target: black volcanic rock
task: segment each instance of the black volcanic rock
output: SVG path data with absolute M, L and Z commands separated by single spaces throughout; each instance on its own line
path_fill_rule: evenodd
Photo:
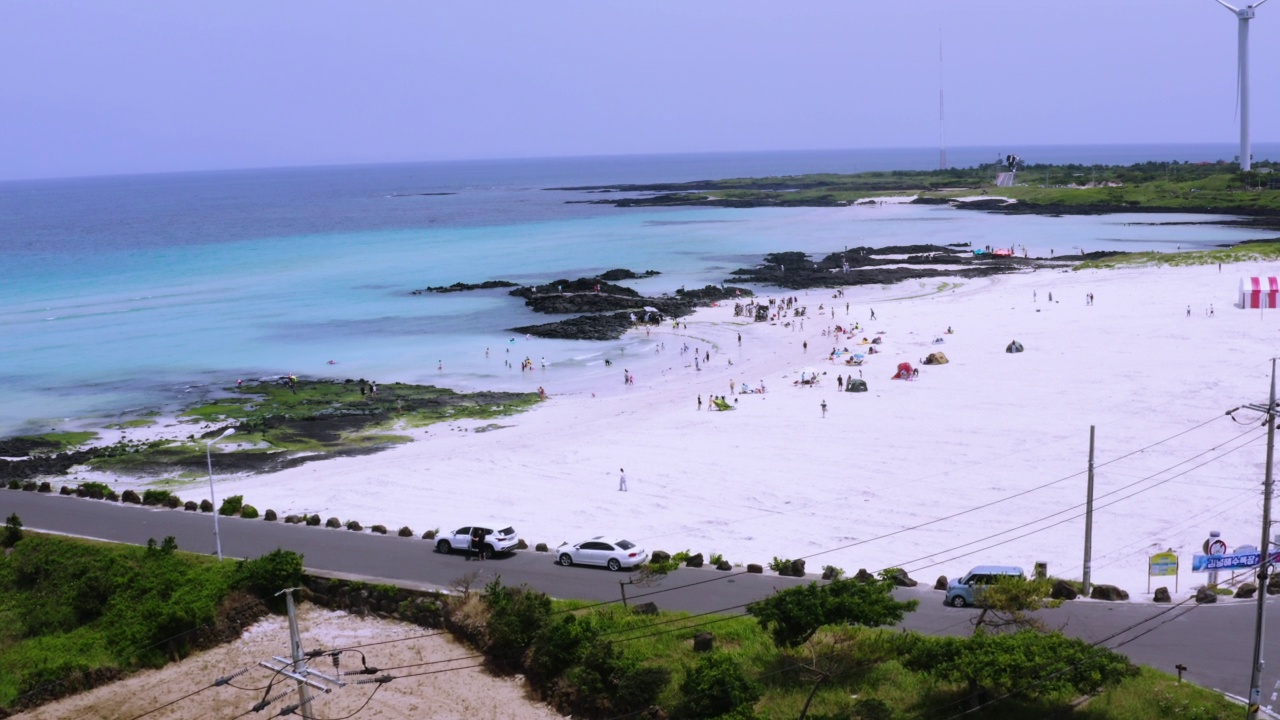
M 641 274 L 638 274 L 628 269 L 613 269 L 602 273 L 598 276 L 600 280 L 612 282 L 623 280 L 646 278 L 661 274 L 656 270 L 648 270 Z
M 489 289 L 515 287 L 519 287 L 518 283 L 502 280 L 492 280 L 479 283 L 467 283 L 457 282 L 448 286 L 433 286 L 418 290 L 411 291 L 411 294 L 418 295 L 429 293 L 446 293 L 468 291 L 482 289 Z
M 630 319 L 630 313 L 621 312 L 608 315 L 590 315 L 577 317 L 551 323 L 511 328 L 511 331 L 544 338 L 563 339 L 614 340 L 619 338 L 634 325 Z
M 597 278 L 580 278 L 575 280 L 559 279 L 546 284 L 531 286 L 523 286 L 511 291 L 511 295 L 527 299 L 536 295 L 571 293 L 594 293 L 598 285 L 601 294 L 640 297 L 640 293 L 630 288 L 610 283 Z

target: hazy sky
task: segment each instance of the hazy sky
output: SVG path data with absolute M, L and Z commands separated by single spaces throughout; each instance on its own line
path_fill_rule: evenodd
M 338 163 L 679 152 L 936 146 L 938 141 L 938 39 L 944 38 L 947 144 L 1003 146 L 1154 142 L 1235 142 L 1236 19 L 1213 0 L 670 0 L 344 0 L 234 0 L 171 2 L 148 0 L 7 0 L 0 5 L 0 178 L 14 178 Z M 1279 2 L 1261 7 L 1251 26 L 1254 141 L 1279 140 L 1274 123 L 1280 116 L 1280 9 Z

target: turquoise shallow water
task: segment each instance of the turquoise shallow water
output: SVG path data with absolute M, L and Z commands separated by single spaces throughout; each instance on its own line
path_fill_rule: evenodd
M 1150 225 L 1184 218 L 1152 215 L 1066 218 L 1008 217 L 923 206 L 839 209 L 629 210 L 564 203 L 587 195 L 543 190 L 549 186 L 718 176 L 715 162 L 673 164 L 668 177 L 661 167 L 601 159 L 568 167 L 545 162 L 335 168 L 0 184 L 0 349 L 0 380 L 7 392 L 0 410 L 0 435 L 66 425 L 66 417 L 112 418 L 191 399 L 244 378 L 285 374 L 431 382 L 464 389 L 533 388 L 568 374 L 603 373 L 602 353 L 646 344 L 642 337 L 609 344 L 511 339 L 507 327 L 546 321 L 500 290 L 412 297 L 416 287 L 499 278 L 529 283 L 576 277 L 615 267 L 663 272 L 635 286 L 656 293 L 723 280 L 733 268 L 753 264 L 767 251 L 790 250 L 825 253 L 856 245 L 971 242 L 977 245 L 1027 245 L 1033 252 L 1188 247 L 1244 240 L 1258 233 L 1199 225 Z M 545 358 L 553 374 L 526 377 L 503 366 L 508 346 L 516 357 Z

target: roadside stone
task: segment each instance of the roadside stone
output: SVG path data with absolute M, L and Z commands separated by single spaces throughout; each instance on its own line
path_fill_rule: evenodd
M 655 615 L 659 612 L 655 602 L 646 602 L 637 605 L 632 608 L 632 613 L 638 615 Z
M 141 498 L 133 489 L 127 489 L 121 495 L 121 499 L 124 503 L 141 505 Z
M 946 591 L 948 587 L 949 581 L 947 577 L 944 574 L 943 576 L 939 576 L 934 585 L 934 589 L 941 591 Z
M 702 632 L 695 635 L 693 647 L 695 652 L 712 652 L 714 644 L 714 637 L 712 633 L 708 632 Z
M 1241 584 L 1237 589 L 1233 597 L 1241 599 L 1247 599 L 1251 598 L 1256 594 L 1257 590 L 1256 584 L 1247 582 Z
M 1195 599 L 1196 604 L 1209 604 L 1216 603 L 1218 598 L 1218 597 L 1215 591 L 1207 586 L 1203 586 L 1196 590 Z
M 370 527 L 370 531 L 377 534 L 383 535 L 387 535 L 387 528 L 383 525 L 378 524 Z
M 65 485 L 60 487 L 59 493 L 60 495 L 67 496 L 75 494 L 75 489 Z
M 535 546 L 535 552 L 544 553 L 548 552 L 548 547 L 546 543 L 537 543 Z
M 753 574 L 759 574 L 763 573 L 763 567 L 759 564 L 751 563 L 747 565 L 747 572 Z
M 1153 597 L 1153 601 L 1157 603 L 1170 603 L 1172 600 L 1171 595 L 1167 587 L 1160 587 L 1155 590 Z
M 354 520 L 349 520 L 346 525 L 347 529 L 351 531 L 360 531 L 363 529 L 361 525 L 358 521 Z
M 287 524 L 299 524 L 303 522 L 303 520 L 300 516 L 296 515 L 287 515 L 284 522 Z
M 1050 598 L 1057 600 L 1073 600 L 1077 598 L 1079 594 L 1075 586 L 1065 580 L 1060 579 L 1055 581 L 1051 589 Z
M 39 484 L 38 492 L 43 493 L 48 493 L 52 492 L 52 488 L 50 483 L 48 481 L 44 481 Z
M 684 565 L 687 567 L 699 568 L 703 566 L 704 562 L 704 557 L 702 553 L 698 553 L 687 558 Z
M 650 562 L 654 564 L 659 564 L 669 562 L 671 558 L 670 554 L 664 551 L 656 550 L 651 554 Z
M 306 518 L 306 525 L 312 527 L 319 526 L 321 522 L 320 516 L 317 514 L 312 514 Z
M 331 517 L 326 520 L 325 525 L 326 528 L 342 528 L 342 523 L 339 518 L 335 517 Z
M 271 509 L 267 509 L 264 515 L 264 520 L 271 522 L 274 522 L 278 520 L 278 516 L 276 512 Z
M 194 501 L 188 501 L 184 503 L 183 509 L 186 511 L 199 511 L 199 505 Z
M 408 526 L 404 526 L 397 533 L 399 537 L 412 537 L 416 534 Z
M 1280 594 L 1280 573 L 1272 573 L 1267 581 L 1266 591 L 1268 595 L 1273 595 Z
M 852 579 L 858 582 L 865 583 L 875 581 L 875 576 L 870 573 L 864 568 L 860 568 Z
M 905 570 L 898 568 L 893 568 L 888 574 L 895 586 L 902 587 L 916 587 L 919 582 L 909 577 Z
M 1129 594 L 1125 591 L 1113 585 L 1101 584 L 1093 586 L 1090 596 L 1091 599 L 1111 601 L 1125 601 L 1129 600 Z
M 520 538 L 517 543 L 516 548 L 518 550 L 525 550 L 529 549 L 529 545 L 524 538 Z
M 728 561 L 723 559 L 716 565 L 716 569 L 720 571 L 727 571 L 732 570 L 732 564 Z

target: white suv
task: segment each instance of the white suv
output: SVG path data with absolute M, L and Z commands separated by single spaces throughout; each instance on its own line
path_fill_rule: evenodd
M 439 552 L 448 554 L 454 550 L 470 552 L 472 531 L 478 528 L 484 536 L 484 542 L 481 549 L 484 558 L 492 557 L 496 553 L 507 553 L 517 549 L 520 539 L 512 526 L 492 523 L 487 525 L 475 526 L 464 526 L 450 533 L 445 533 L 437 538 L 436 548 Z M 493 528 L 503 528 L 498 531 Z

